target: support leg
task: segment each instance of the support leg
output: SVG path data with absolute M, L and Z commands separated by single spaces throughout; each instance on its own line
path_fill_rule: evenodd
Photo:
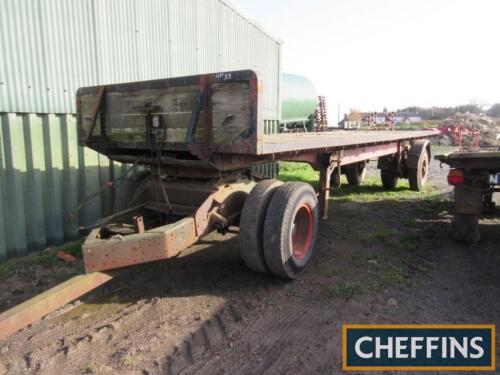
M 330 188 L 330 172 L 328 167 L 322 167 L 320 170 L 320 180 L 319 195 L 318 199 L 319 203 L 319 210 L 321 219 L 326 220 L 328 217 L 328 204 Z
M 330 181 L 331 175 L 337 164 L 331 160 L 331 155 L 323 155 L 320 159 L 319 165 L 320 179 L 319 196 L 318 196 L 320 216 L 321 220 L 326 220 L 328 217 L 328 207 L 330 191 Z

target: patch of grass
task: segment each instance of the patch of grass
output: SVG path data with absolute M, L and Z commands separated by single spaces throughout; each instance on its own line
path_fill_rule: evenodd
M 73 241 L 60 247 L 54 248 L 46 251 L 33 253 L 26 256 L 12 258 L 0 263 L 0 281 L 6 278 L 15 271 L 35 265 L 39 265 L 48 267 L 52 267 L 61 261 L 56 255 L 57 251 L 62 250 L 81 258 L 82 252 L 81 248 L 83 244 L 83 240 Z
M 360 295 L 366 292 L 365 288 L 360 284 L 356 282 L 341 282 L 332 286 L 326 286 L 322 288 L 321 293 L 324 297 L 330 298 L 335 297 L 350 299 L 356 296 L 356 295 Z
M 371 255 L 373 254 L 368 254 L 367 252 L 361 251 L 357 251 L 351 255 L 351 260 L 352 262 L 357 268 L 365 266 L 370 260 L 377 262 L 377 261 L 374 256 Z
M 386 200 L 397 201 L 401 201 L 418 198 L 419 199 L 429 199 L 442 194 L 432 186 L 426 186 L 423 191 L 417 192 L 410 190 L 408 181 L 399 181 L 397 187 L 391 190 L 386 190 L 383 186 L 379 178 L 372 177 L 366 179 L 362 185 L 358 187 L 354 186 L 344 185 L 338 190 L 333 193 L 334 199 L 341 202 L 366 202 L 364 203 Z
M 402 285 L 406 283 L 406 280 L 403 274 L 403 267 L 401 266 L 398 267 L 394 266 L 385 268 L 380 277 L 379 282 L 382 287 L 385 287 L 396 284 L 398 285 Z
M 433 199 L 441 194 L 438 189 L 430 185 L 425 186 L 422 192 L 417 192 L 410 190 L 408 181 L 404 180 L 400 180 L 395 188 L 391 190 L 386 190 L 378 177 L 374 177 L 366 178 L 363 184 L 360 187 L 348 185 L 344 175 L 341 179 L 342 184 L 341 188 L 331 192 L 331 195 L 334 200 L 342 202 L 372 202 L 384 200 L 402 201 L 417 198 L 420 200 L 425 199 Z M 308 183 L 317 189 L 319 186 L 319 173 L 306 163 L 282 162 L 280 165 L 279 179 L 283 181 L 299 181 Z
M 136 365 L 137 361 L 135 357 L 129 354 L 123 358 L 123 363 L 125 366 L 132 367 Z
M 412 217 L 407 217 L 403 219 L 402 224 L 407 227 L 414 227 L 416 224 L 417 223 L 416 218 Z
M 62 250 L 76 257 L 81 258 L 82 256 L 82 246 L 85 240 L 81 239 L 67 244 L 59 249 Z
M 435 195 L 437 196 L 432 196 L 427 199 L 420 201 L 417 207 L 411 208 L 411 213 L 416 215 L 425 216 L 435 216 L 437 212 L 441 213 L 445 213 L 451 210 L 452 203 L 452 199 L 442 199 L 446 197 Z
M 87 374 L 94 374 L 96 373 L 96 369 L 97 367 L 95 363 L 91 361 L 92 362 L 87 363 L 86 367 L 85 365 L 84 373 Z
M 402 265 L 398 266 L 392 265 L 379 260 L 378 263 L 377 272 L 371 272 L 357 273 L 357 281 L 345 281 L 339 282 L 333 285 L 324 286 L 321 290 L 321 295 L 326 298 L 340 298 L 351 299 L 357 296 L 372 292 L 379 292 L 393 285 L 398 285 L 402 286 L 407 284 L 408 280 L 404 277 Z
M 386 229 L 380 229 L 382 230 L 375 231 L 365 234 L 360 238 L 363 242 L 371 244 L 376 243 L 387 243 L 392 235 L 392 232 Z
M 401 249 L 411 251 L 415 251 L 420 249 L 425 246 L 427 248 L 431 241 L 427 239 L 420 235 L 405 234 L 407 235 L 402 235 L 400 238 L 400 245 Z
M 319 173 L 316 171 L 309 165 L 305 163 L 281 162 L 279 170 L 279 179 L 286 182 L 291 181 L 299 181 L 308 183 L 317 189 L 319 182 Z

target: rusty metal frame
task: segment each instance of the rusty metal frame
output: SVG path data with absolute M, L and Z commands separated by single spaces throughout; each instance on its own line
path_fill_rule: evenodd
M 116 275 L 116 271 L 111 273 L 95 272 L 76 276 L 16 306 L 15 307 L 0 314 L 0 340 L 4 339 L 12 334 L 45 316 L 55 310 L 109 281 Z
M 256 183 L 249 179 L 242 179 L 231 181 L 221 179 L 214 184 L 215 191 L 209 195 L 197 209 L 195 213 L 175 222 L 141 232 L 124 236 L 116 235 L 106 239 L 101 238 L 101 227 L 93 229 L 82 247 L 85 267 L 88 272 L 109 270 L 174 257 L 180 252 L 196 242 L 202 237 L 216 229 L 220 229 L 225 227 L 240 214 L 245 199 L 240 199 L 241 192 L 245 197 Z M 119 217 L 123 214 L 117 213 L 113 218 Z

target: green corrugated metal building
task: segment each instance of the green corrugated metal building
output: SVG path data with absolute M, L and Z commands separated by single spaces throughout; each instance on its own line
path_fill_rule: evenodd
M 106 188 L 92 200 L 85 199 L 122 173 L 127 167 L 110 161 L 103 156 L 77 146 L 74 97 L 77 87 L 242 69 L 255 69 L 264 82 L 264 115 L 266 131 L 273 132 L 277 130 L 280 113 L 279 95 L 281 74 L 280 64 L 281 42 L 226 0 L 1 0 L 0 5 L 0 260 L 77 238 L 79 226 L 87 226 L 111 210 L 113 192 Z M 70 213 L 83 201 L 87 202 L 75 216 Z

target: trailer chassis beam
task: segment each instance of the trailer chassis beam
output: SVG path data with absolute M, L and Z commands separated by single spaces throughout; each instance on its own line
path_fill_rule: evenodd
M 112 273 L 95 272 L 76 276 L 4 312 L 0 316 L 0 341 L 21 329 L 37 321 L 50 313 L 103 284 L 109 281 L 116 275 L 116 271 Z
M 214 191 L 200 204 L 195 213 L 173 223 L 145 230 L 143 224 L 140 231 L 136 229 L 136 233 L 128 235 L 115 235 L 109 238 L 101 238 L 102 227 L 93 229 L 82 247 L 85 268 L 87 272 L 102 271 L 114 269 L 175 257 L 183 250 L 197 242 L 200 238 L 217 229 L 224 231 L 231 223 L 235 222 L 241 211 L 247 195 L 256 183 L 252 180 L 234 177 L 221 179 L 214 183 Z M 117 218 L 124 219 L 128 215 L 132 218 L 136 211 L 137 207 L 132 210 L 128 210 L 114 215 L 108 219 L 114 222 Z M 186 192 L 189 192 L 189 184 L 185 184 Z M 104 220 L 100 225 L 105 225 Z M 145 207 L 150 203 L 146 202 Z

